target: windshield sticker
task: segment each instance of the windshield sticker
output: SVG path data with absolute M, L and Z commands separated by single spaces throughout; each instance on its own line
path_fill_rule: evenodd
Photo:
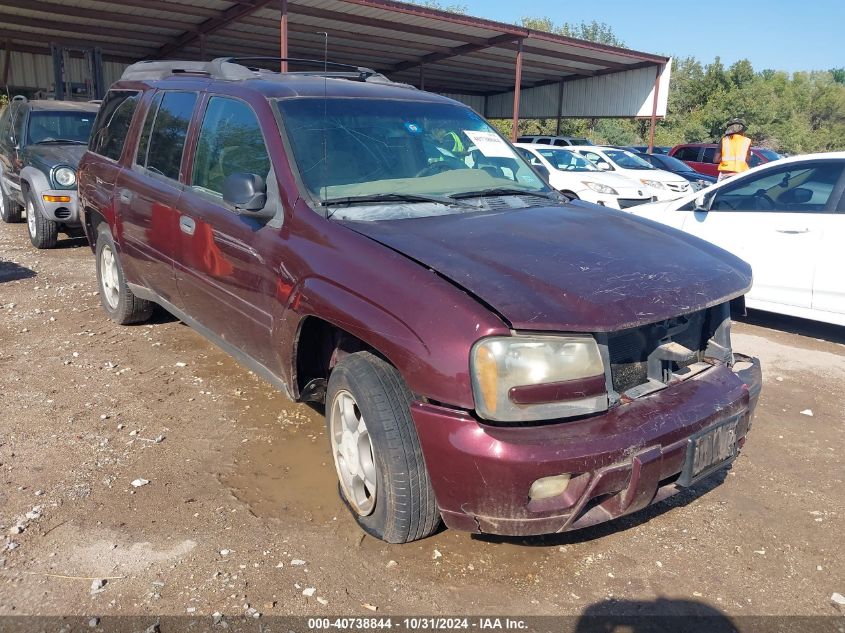
M 416 123 L 411 122 L 407 122 L 405 125 L 406 130 L 410 133 L 415 134 L 419 134 L 423 132 L 421 126 Z
M 501 137 L 492 132 L 483 132 L 468 130 L 462 131 L 474 144 L 485 157 L 498 157 L 513 158 L 514 154 L 510 148 Z

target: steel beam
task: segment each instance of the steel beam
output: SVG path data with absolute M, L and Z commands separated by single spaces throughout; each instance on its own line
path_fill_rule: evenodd
M 193 30 L 186 31 L 170 42 L 162 46 L 154 53 L 153 57 L 158 59 L 166 57 L 192 43 L 202 35 L 208 35 L 224 28 L 228 25 L 270 4 L 273 0 L 255 0 L 255 2 L 247 5 L 235 4 L 203 22 Z
M 516 142 L 518 136 L 518 132 L 521 90 L 523 54 L 523 43 L 521 39 L 518 43 L 516 59 L 514 89 L 513 116 L 511 138 L 512 142 Z
M 289 36 L 288 11 L 288 0 L 280 0 L 280 57 L 284 60 L 289 56 L 288 40 Z M 288 62 L 283 60 L 280 65 L 280 72 L 288 72 Z
M 448 59 L 452 57 L 456 57 L 495 46 L 506 41 L 513 41 L 516 37 L 511 34 L 503 34 L 488 39 L 485 43 L 481 44 L 469 43 L 453 48 L 445 52 L 430 53 L 417 60 L 411 60 L 397 64 L 393 67 L 392 71 L 399 71 L 409 69 L 426 64 L 434 63 Z
M 650 120 L 648 151 L 649 154 L 653 153 L 655 132 L 657 119 L 657 112 L 659 97 L 660 78 L 663 66 L 659 64 L 656 68 L 652 109 Z

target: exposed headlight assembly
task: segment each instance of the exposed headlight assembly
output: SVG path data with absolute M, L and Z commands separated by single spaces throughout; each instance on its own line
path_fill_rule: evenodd
M 664 184 L 658 181 L 646 179 L 641 179 L 641 182 L 645 185 L 651 187 L 655 189 L 665 189 Z
M 71 167 L 60 167 L 54 170 L 53 177 L 57 184 L 63 187 L 70 187 L 76 184 L 76 173 Z
M 592 190 L 596 192 L 601 194 L 612 195 L 618 195 L 617 191 L 611 187 L 604 184 L 590 181 L 583 181 L 583 184 L 590 188 Z
M 493 337 L 480 340 L 472 347 L 470 365 L 476 410 L 480 417 L 489 420 L 509 422 L 523 422 L 585 415 L 606 410 L 608 405 L 603 362 L 595 339 L 590 336 L 539 336 L 517 335 L 508 337 Z

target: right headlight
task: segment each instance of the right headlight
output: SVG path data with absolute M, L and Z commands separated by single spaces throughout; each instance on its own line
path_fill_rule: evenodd
M 585 185 L 594 191 L 601 194 L 612 195 L 618 195 L 617 191 L 611 187 L 604 184 L 591 181 L 583 181 L 584 186 Z
M 53 175 L 54 180 L 62 187 L 70 187 L 76 184 L 76 172 L 70 167 L 63 166 L 56 169 Z
M 476 410 L 480 417 L 490 420 L 512 422 L 522 422 L 585 415 L 606 410 L 608 405 L 603 362 L 595 338 L 585 335 L 559 336 L 539 336 L 518 335 L 506 337 L 493 337 L 480 340 L 472 347 L 470 365 Z

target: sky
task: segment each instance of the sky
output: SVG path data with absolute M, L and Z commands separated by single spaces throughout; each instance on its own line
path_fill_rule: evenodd
M 708 64 L 718 55 L 726 65 L 747 57 L 757 71 L 769 68 L 791 72 L 802 70 L 824 70 L 845 66 L 845 0 L 706 0 L 694 2 L 687 0 L 666 1 L 604 0 L 593 2 L 569 0 L 529 0 L 525 2 L 510 0 L 451 0 L 442 3 L 466 5 L 470 14 L 495 20 L 514 23 L 524 16 L 552 18 L 556 24 L 598 21 L 607 23 L 629 48 L 676 57 L 693 56 Z

